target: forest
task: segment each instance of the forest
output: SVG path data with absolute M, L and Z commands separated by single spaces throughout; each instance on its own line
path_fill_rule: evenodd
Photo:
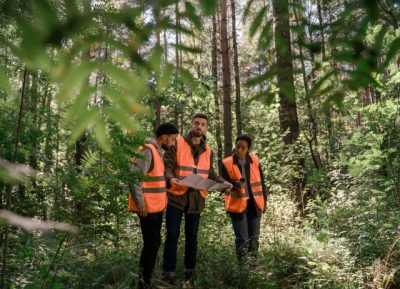
M 41 289 L 58 288 L 136 288 L 142 239 L 138 217 L 128 210 L 128 184 L 138 182 L 141 177 L 131 171 L 131 161 L 146 138 L 152 136 L 161 123 L 172 122 L 182 135 L 188 132 L 194 114 L 201 112 L 208 116 L 207 141 L 214 153 L 214 168 L 220 174 L 222 160 L 231 154 L 237 135 L 247 134 L 254 140 L 251 149 L 258 155 L 268 190 L 267 208 L 261 219 L 259 258 L 262 268 L 256 271 L 243 270 L 237 266 L 232 225 L 225 211 L 222 194 L 209 191 L 199 227 L 196 275 L 198 288 L 344 288 L 399 289 L 400 284 L 400 3 L 395 0 L 218 0 L 0 0 L 0 232 L 1 272 L 0 289 L 11 288 Z M 182 236 L 178 244 L 177 278 L 183 278 L 184 241 Z M 160 279 L 162 272 L 162 243 L 152 277 Z M 164 222 L 161 234 L 165 238 Z

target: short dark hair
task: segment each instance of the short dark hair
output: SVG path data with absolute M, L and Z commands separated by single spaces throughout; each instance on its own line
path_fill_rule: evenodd
M 208 117 L 203 113 L 196 113 L 192 118 L 192 123 L 194 119 L 197 118 L 202 118 L 206 120 L 208 124 Z
M 242 140 L 247 142 L 249 148 L 250 148 L 252 144 L 252 140 L 250 136 L 246 135 L 241 135 L 237 137 L 235 141 L 235 145 L 238 141 Z
M 177 128 L 171 123 L 163 123 L 157 128 L 156 132 L 156 136 L 157 138 L 163 135 L 179 134 L 179 132 Z

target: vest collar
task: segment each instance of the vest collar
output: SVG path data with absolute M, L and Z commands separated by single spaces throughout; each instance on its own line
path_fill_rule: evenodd
M 246 163 L 250 164 L 254 162 L 253 161 L 249 154 L 247 154 L 246 157 Z M 234 153 L 233 155 L 233 163 L 237 165 L 238 163 L 238 158 Z

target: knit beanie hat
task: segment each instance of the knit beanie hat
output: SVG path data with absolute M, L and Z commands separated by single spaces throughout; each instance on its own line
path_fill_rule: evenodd
M 171 123 L 163 123 L 157 128 L 156 132 L 156 136 L 158 137 L 162 135 L 166 135 L 177 134 L 179 133 L 178 129 Z

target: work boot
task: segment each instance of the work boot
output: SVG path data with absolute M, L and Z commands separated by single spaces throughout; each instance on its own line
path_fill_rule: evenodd
M 175 285 L 176 279 L 176 273 L 172 271 L 164 271 L 162 275 L 162 280 L 163 282 L 168 284 L 171 285 Z
M 194 269 L 185 269 L 184 276 L 185 274 L 185 280 L 182 286 L 184 287 L 182 288 L 196 288 L 195 276 L 195 272 Z

